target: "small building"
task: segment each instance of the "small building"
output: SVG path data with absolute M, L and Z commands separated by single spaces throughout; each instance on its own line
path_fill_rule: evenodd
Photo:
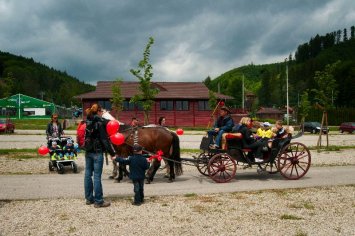
M 209 94 L 209 89 L 201 82 L 151 82 L 152 87 L 158 89 L 159 93 L 156 95 L 154 103 L 151 110 L 149 123 L 157 124 L 160 116 L 166 117 L 166 126 L 193 127 L 205 127 L 210 123 L 212 110 L 208 106 Z M 92 104 L 97 103 L 106 109 L 110 111 L 113 116 L 118 117 L 119 120 L 125 123 L 130 123 L 132 117 L 136 117 L 143 122 L 144 118 L 142 107 L 129 102 L 132 97 L 138 93 L 140 93 L 139 88 L 139 82 L 131 82 L 123 81 L 120 86 L 121 94 L 124 99 L 123 111 L 116 115 L 112 109 L 111 101 L 112 97 L 112 87 L 116 81 L 98 81 L 95 91 L 89 92 L 75 97 L 82 101 L 83 110 L 89 108 Z M 221 100 L 233 99 L 232 97 L 221 94 L 216 94 L 217 98 Z
M 1 99 L 0 100 L 0 117 L 8 117 L 21 119 L 24 118 L 35 118 L 44 117 L 48 118 L 56 109 L 54 104 L 49 102 L 45 101 L 22 94 L 17 94 Z
M 257 118 L 260 119 L 270 119 L 279 120 L 283 120 L 283 112 L 276 108 L 261 107 L 256 113 Z

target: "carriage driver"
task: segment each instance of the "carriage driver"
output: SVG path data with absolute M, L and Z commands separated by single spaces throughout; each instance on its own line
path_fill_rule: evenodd
M 213 129 L 207 132 L 210 139 L 211 140 L 213 140 L 213 136 L 216 136 L 215 143 L 211 143 L 209 147 L 212 149 L 219 149 L 223 133 L 231 131 L 233 126 L 234 126 L 234 122 L 231 116 L 230 115 L 231 112 L 228 107 L 224 106 L 222 106 L 219 112 L 219 116 L 214 125 Z

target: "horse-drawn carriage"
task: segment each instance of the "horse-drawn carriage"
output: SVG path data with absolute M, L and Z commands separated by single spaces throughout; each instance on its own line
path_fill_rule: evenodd
M 227 145 L 226 149 L 210 149 L 208 137 L 204 137 L 201 143 L 200 148 L 203 152 L 197 157 L 195 161 L 198 171 L 203 175 L 208 176 L 216 182 L 223 183 L 230 181 L 235 177 L 237 166 L 244 168 L 252 167 L 256 165 L 258 173 L 265 172 L 272 174 L 279 172 L 285 179 L 295 180 L 299 179 L 305 175 L 309 169 L 311 164 L 311 156 L 308 148 L 304 144 L 297 142 L 290 142 L 295 138 L 302 134 L 297 135 L 293 138 L 290 136 L 286 138 L 275 140 L 273 142 L 272 148 L 264 152 L 262 162 L 256 162 L 251 149 L 242 148 L 241 134 L 227 134 L 226 137 Z
M 275 139 L 271 148 L 264 152 L 262 162 L 256 162 L 254 158 L 254 154 L 251 149 L 242 148 L 242 134 L 226 134 L 227 147 L 224 149 L 209 149 L 210 140 L 206 137 L 203 138 L 200 147 L 202 151 L 198 157 L 194 158 L 181 158 L 180 154 L 179 139 L 175 133 L 164 128 L 160 127 L 145 127 L 133 128 L 129 127 L 125 129 L 121 130 L 125 137 L 125 144 L 120 147 L 116 147 L 116 150 L 130 148 L 133 144 L 133 140 L 138 140 L 140 145 L 144 147 L 144 152 L 153 156 L 157 150 L 163 150 L 164 155 L 161 157 L 170 164 L 170 178 L 171 182 L 175 177 L 174 169 L 178 171 L 178 174 L 182 173 L 182 164 L 191 164 L 195 165 L 201 174 L 209 177 L 216 182 L 221 183 L 225 183 L 235 178 L 237 167 L 248 168 L 256 165 L 258 173 L 265 172 L 272 174 L 279 172 L 285 179 L 295 180 L 299 179 L 305 175 L 309 169 L 311 164 L 311 155 L 308 148 L 304 144 L 297 142 L 290 142 L 296 138 L 303 134 L 301 132 L 293 138 L 290 134 L 287 138 Z M 151 182 L 160 164 L 155 166 L 150 174 L 148 170 L 148 174 L 147 180 Z M 128 151 L 124 154 L 128 155 Z M 172 153 L 169 149 L 172 148 Z

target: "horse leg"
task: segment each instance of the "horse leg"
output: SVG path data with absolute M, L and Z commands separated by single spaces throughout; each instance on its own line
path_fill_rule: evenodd
M 164 160 L 166 171 L 166 175 L 165 173 L 164 178 L 169 178 L 170 174 L 170 168 L 171 170 L 170 165 L 170 163 L 168 161 Z
M 147 172 L 146 175 L 147 184 L 150 184 L 153 180 L 155 175 L 161 164 L 159 163 L 161 162 L 155 159 L 153 159 L 153 160 L 150 167 Z
M 170 174 L 169 178 L 169 182 L 173 182 L 175 178 L 174 167 L 174 162 L 172 161 L 168 161 L 169 168 L 170 172 L 169 174 Z

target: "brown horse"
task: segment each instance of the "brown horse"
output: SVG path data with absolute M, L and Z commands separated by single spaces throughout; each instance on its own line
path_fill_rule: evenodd
M 169 130 L 163 127 L 159 126 L 155 126 L 133 127 L 126 125 L 121 125 L 119 131 L 121 133 L 124 135 L 125 139 L 124 143 L 121 145 L 114 145 L 116 151 L 119 156 L 128 157 L 126 156 L 132 155 L 132 147 L 134 143 L 137 143 L 143 147 L 143 152 L 153 156 L 157 151 L 161 150 L 163 153 L 162 157 L 166 159 L 170 168 L 169 182 L 175 180 L 175 175 L 182 175 L 182 168 L 180 156 L 180 149 L 179 138 L 176 133 Z M 153 181 L 155 173 L 156 173 L 160 166 L 160 162 L 155 159 L 152 160 L 151 166 L 146 175 L 147 183 Z M 125 171 L 125 167 L 119 166 L 119 174 L 118 181 L 122 180 L 123 176 L 123 172 L 127 173 Z

